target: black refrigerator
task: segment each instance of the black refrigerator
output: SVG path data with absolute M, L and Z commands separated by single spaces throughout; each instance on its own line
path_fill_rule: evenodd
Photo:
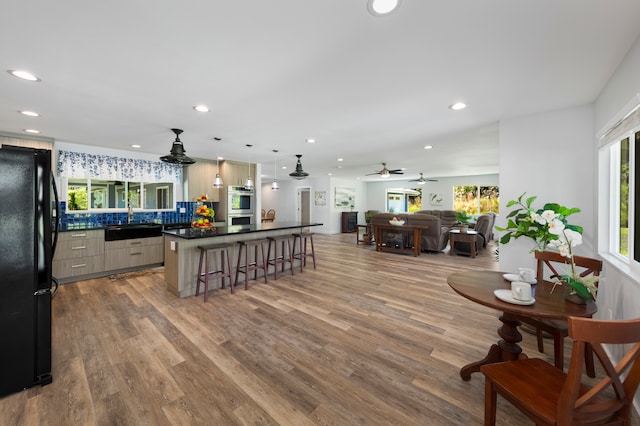
M 51 383 L 51 339 L 52 299 L 58 286 L 51 269 L 58 229 L 57 210 L 58 204 L 54 180 L 51 170 L 51 151 L 2 145 L 0 149 L 0 397 L 34 386 Z

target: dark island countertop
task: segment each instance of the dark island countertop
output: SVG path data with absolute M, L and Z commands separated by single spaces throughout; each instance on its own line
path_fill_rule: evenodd
M 162 233 L 186 239 L 192 239 L 207 238 L 232 235 L 237 234 L 258 233 L 268 231 L 291 229 L 295 229 L 314 226 L 321 226 L 323 223 L 305 222 L 267 222 L 250 225 L 232 225 L 216 227 L 212 229 L 189 228 L 177 229 L 165 229 Z

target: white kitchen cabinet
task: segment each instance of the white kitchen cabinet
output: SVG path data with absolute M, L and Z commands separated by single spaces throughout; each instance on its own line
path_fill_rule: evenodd
M 63 281 L 67 278 L 94 274 L 104 271 L 104 230 L 77 230 L 79 231 L 62 232 L 60 233 L 52 264 L 53 272 L 53 276 Z
M 104 244 L 105 248 L 104 253 L 104 266 L 106 271 L 115 271 L 149 265 L 161 264 L 163 261 L 164 250 L 163 243 L 163 236 L 158 237 L 140 238 L 115 241 L 106 241 Z

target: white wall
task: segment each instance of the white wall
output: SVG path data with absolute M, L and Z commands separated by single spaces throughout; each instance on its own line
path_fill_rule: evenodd
M 385 211 L 386 203 L 386 192 L 388 189 L 399 188 L 411 189 L 422 188 L 423 200 L 422 209 L 427 210 L 449 210 L 453 209 L 453 187 L 467 185 L 494 186 L 499 185 L 499 174 L 482 175 L 445 177 L 430 177 L 430 179 L 434 179 L 438 182 L 427 181 L 424 185 L 419 185 L 415 182 L 409 182 L 409 179 L 403 180 L 392 180 L 394 181 L 383 180 L 366 183 L 368 197 L 365 210 L 372 210 Z M 433 206 L 429 204 L 429 193 L 441 193 L 443 196 L 442 206 Z
M 582 211 L 570 217 L 570 223 L 583 226 L 583 244 L 577 247 L 578 254 L 594 257 L 596 232 L 595 221 L 595 172 L 596 164 L 594 144 L 593 106 L 578 107 L 501 121 L 500 136 L 500 197 L 502 206 L 525 192 L 529 196 L 537 195 L 534 207 L 541 208 L 546 202 L 555 202 L 568 207 L 578 207 Z M 500 269 L 504 271 L 514 271 L 520 266 L 535 267 L 535 260 L 530 251 L 534 246 L 530 239 L 520 238 L 500 247 Z M 498 226 L 506 226 L 505 217 L 509 210 L 503 209 L 501 216 L 497 220 Z
M 626 263 L 618 261 L 606 254 L 608 243 L 606 230 L 608 225 L 607 216 L 603 213 L 598 221 L 598 225 L 601 229 L 599 245 L 599 253 L 605 261 L 605 270 L 604 277 L 600 283 L 598 295 L 598 318 L 630 319 L 640 317 L 640 276 Z M 640 89 L 640 38 L 635 43 L 621 64 L 611 78 L 595 102 L 595 122 L 596 136 L 599 136 L 627 113 L 630 108 L 638 104 Z M 601 211 L 607 212 L 609 200 L 607 195 L 608 187 L 606 183 L 606 161 L 602 161 L 600 165 L 599 174 L 603 176 L 600 180 L 600 196 L 598 201 L 601 205 Z

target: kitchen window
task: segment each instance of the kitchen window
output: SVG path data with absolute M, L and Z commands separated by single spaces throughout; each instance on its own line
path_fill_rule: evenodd
M 171 210 L 175 208 L 173 183 L 163 182 L 159 183 L 149 182 L 132 182 L 113 180 L 89 179 L 69 179 L 67 186 L 67 211 L 101 211 L 113 209 L 126 209 L 130 206 L 135 209 L 154 210 Z

